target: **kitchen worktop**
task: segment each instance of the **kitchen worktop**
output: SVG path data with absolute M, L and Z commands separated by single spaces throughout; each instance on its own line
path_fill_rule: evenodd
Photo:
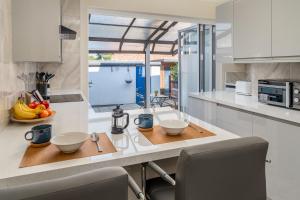
M 118 135 L 113 135 L 110 133 L 111 121 L 111 113 L 95 113 L 84 97 L 84 101 L 80 102 L 56 103 L 50 105 L 57 113 L 53 119 L 47 122 L 53 125 L 53 135 L 61 134 L 65 132 L 76 131 L 81 131 L 90 133 L 95 132 L 106 132 L 108 136 L 117 149 L 117 152 L 108 154 L 77 159 L 47 164 L 24 168 L 19 168 L 19 165 L 28 143 L 24 138 L 24 133 L 29 130 L 34 125 L 11 123 L 0 134 L 0 188 L 33 182 L 70 175 L 80 172 L 102 167 L 113 166 L 128 166 L 152 160 L 157 160 L 174 157 L 178 156 L 182 148 L 207 143 L 235 138 L 239 137 L 238 136 L 212 125 L 171 109 L 172 108 L 160 108 L 145 110 L 144 109 L 128 111 L 130 115 L 130 124 L 124 134 Z M 153 145 L 138 131 L 132 121 L 139 113 L 154 112 L 154 123 L 157 124 L 159 120 L 168 119 L 177 119 L 183 117 L 196 124 L 216 134 L 216 136 L 189 140 L 158 145 Z
M 234 92 L 230 91 L 216 91 L 212 92 L 192 93 L 188 96 L 216 103 L 243 110 L 259 114 L 282 120 L 289 122 L 300 124 L 300 111 L 285 108 L 274 106 L 269 105 L 258 102 L 258 96 L 251 96 L 239 95 Z

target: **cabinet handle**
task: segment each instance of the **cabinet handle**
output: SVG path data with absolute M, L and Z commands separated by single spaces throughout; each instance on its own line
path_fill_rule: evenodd
M 264 161 L 267 163 L 271 163 L 273 161 L 269 160 Z

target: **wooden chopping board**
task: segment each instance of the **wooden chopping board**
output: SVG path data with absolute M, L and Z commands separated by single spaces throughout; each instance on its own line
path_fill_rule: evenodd
M 111 153 L 117 152 L 116 148 L 114 146 L 108 137 L 105 133 L 100 133 L 99 136 L 99 142 L 103 149 L 103 151 L 102 152 L 98 152 L 96 146 L 96 144 L 89 139 L 85 141 L 85 143 L 81 146 L 79 150 L 74 153 L 68 154 L 66 154 L 60 151 L 55 145 L 51 144 L 45 147 L 37 148 L 29 146 L 28 147 L 25 152 L 22 160 L 19 167 L 20 168 L 28 167 L 38 165 L 56 162 L 75 159 L 93 156 Z
M 163 128 L 158 125 L 154 126 L 153 130 L 147 131 L 139 131 L 153 144 L 161 144 L 173 142 L 199 138 L 214 136 L 215 136 L 215 134 L 195 124 L 191 123 L 190 123 L 188 127 L 184 129 L 183 133 L 180 134 L 175 136 L 167 135 Z

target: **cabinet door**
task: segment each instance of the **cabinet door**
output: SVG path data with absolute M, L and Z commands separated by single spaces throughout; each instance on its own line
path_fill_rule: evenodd
M 232 63 L 233 61 L 233 2 L 231 1 L 218 6 L 217 5 L 216 12 L 216 58 L 217 62 L 225 63 L 227 62 Z
M 199 99 L 191 97 L 189 97 L 188 112 L 190 115 L 201 120 L 209 123 L 215 125 L 216 123 L 216 104 L 214 103 Z
M 217 117 L 216 124 L 217 126 L 224 129 L 236 134 L 242 137 L 252 136 L 252 115 L 248 113 L 240 111 L 235 109 L 220 105 L 218 105 L 217 108 L 217 113 L 216 119 Z
M 272 0 L 272 56 L 276 57 L 293 56 L 300 56 L 300 28 L 299 24 L 300 14 L 299 10 L 300 6 L 300 0 Z
M 234 58 L 258 58 L 271 57 L 271 0 L 235 0 L 234 3 Z
M 61 42 L 60 38 L 59 29 L 61 22 L 61 5 L 60 0 L 12 0 L 12 12 L 13 38 L 13 60 L 16 62 L 21 62 L 25 61 L 34 62 L 61 62 Z
M 299 199 L 300 193 L 299 187 L 300 183 L 300 172 L 299 174 L 300 164 L 299 150 L 300 142 L 300 127 L 269 119 L 257 116 L 253 116 L 253 135 L 261 137 L 265 139 L 269 142 L 269 148 L 267 158 L 272 163 L 267 163 L 266 168 L 267 183 L 267 187 L 268 197 L 274 200 L 292 200 Z

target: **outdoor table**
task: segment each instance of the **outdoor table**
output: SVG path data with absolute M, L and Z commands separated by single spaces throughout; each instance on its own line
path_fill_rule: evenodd
M 164 95 L 160 94 L 156 95 L 151 94 L 150 96 L 151 102 L 151 104 L 157 104 L 161 107 L 163 107 L 163 105 L 165 102 L 165 101 L 169 99 L 169 96 Z

